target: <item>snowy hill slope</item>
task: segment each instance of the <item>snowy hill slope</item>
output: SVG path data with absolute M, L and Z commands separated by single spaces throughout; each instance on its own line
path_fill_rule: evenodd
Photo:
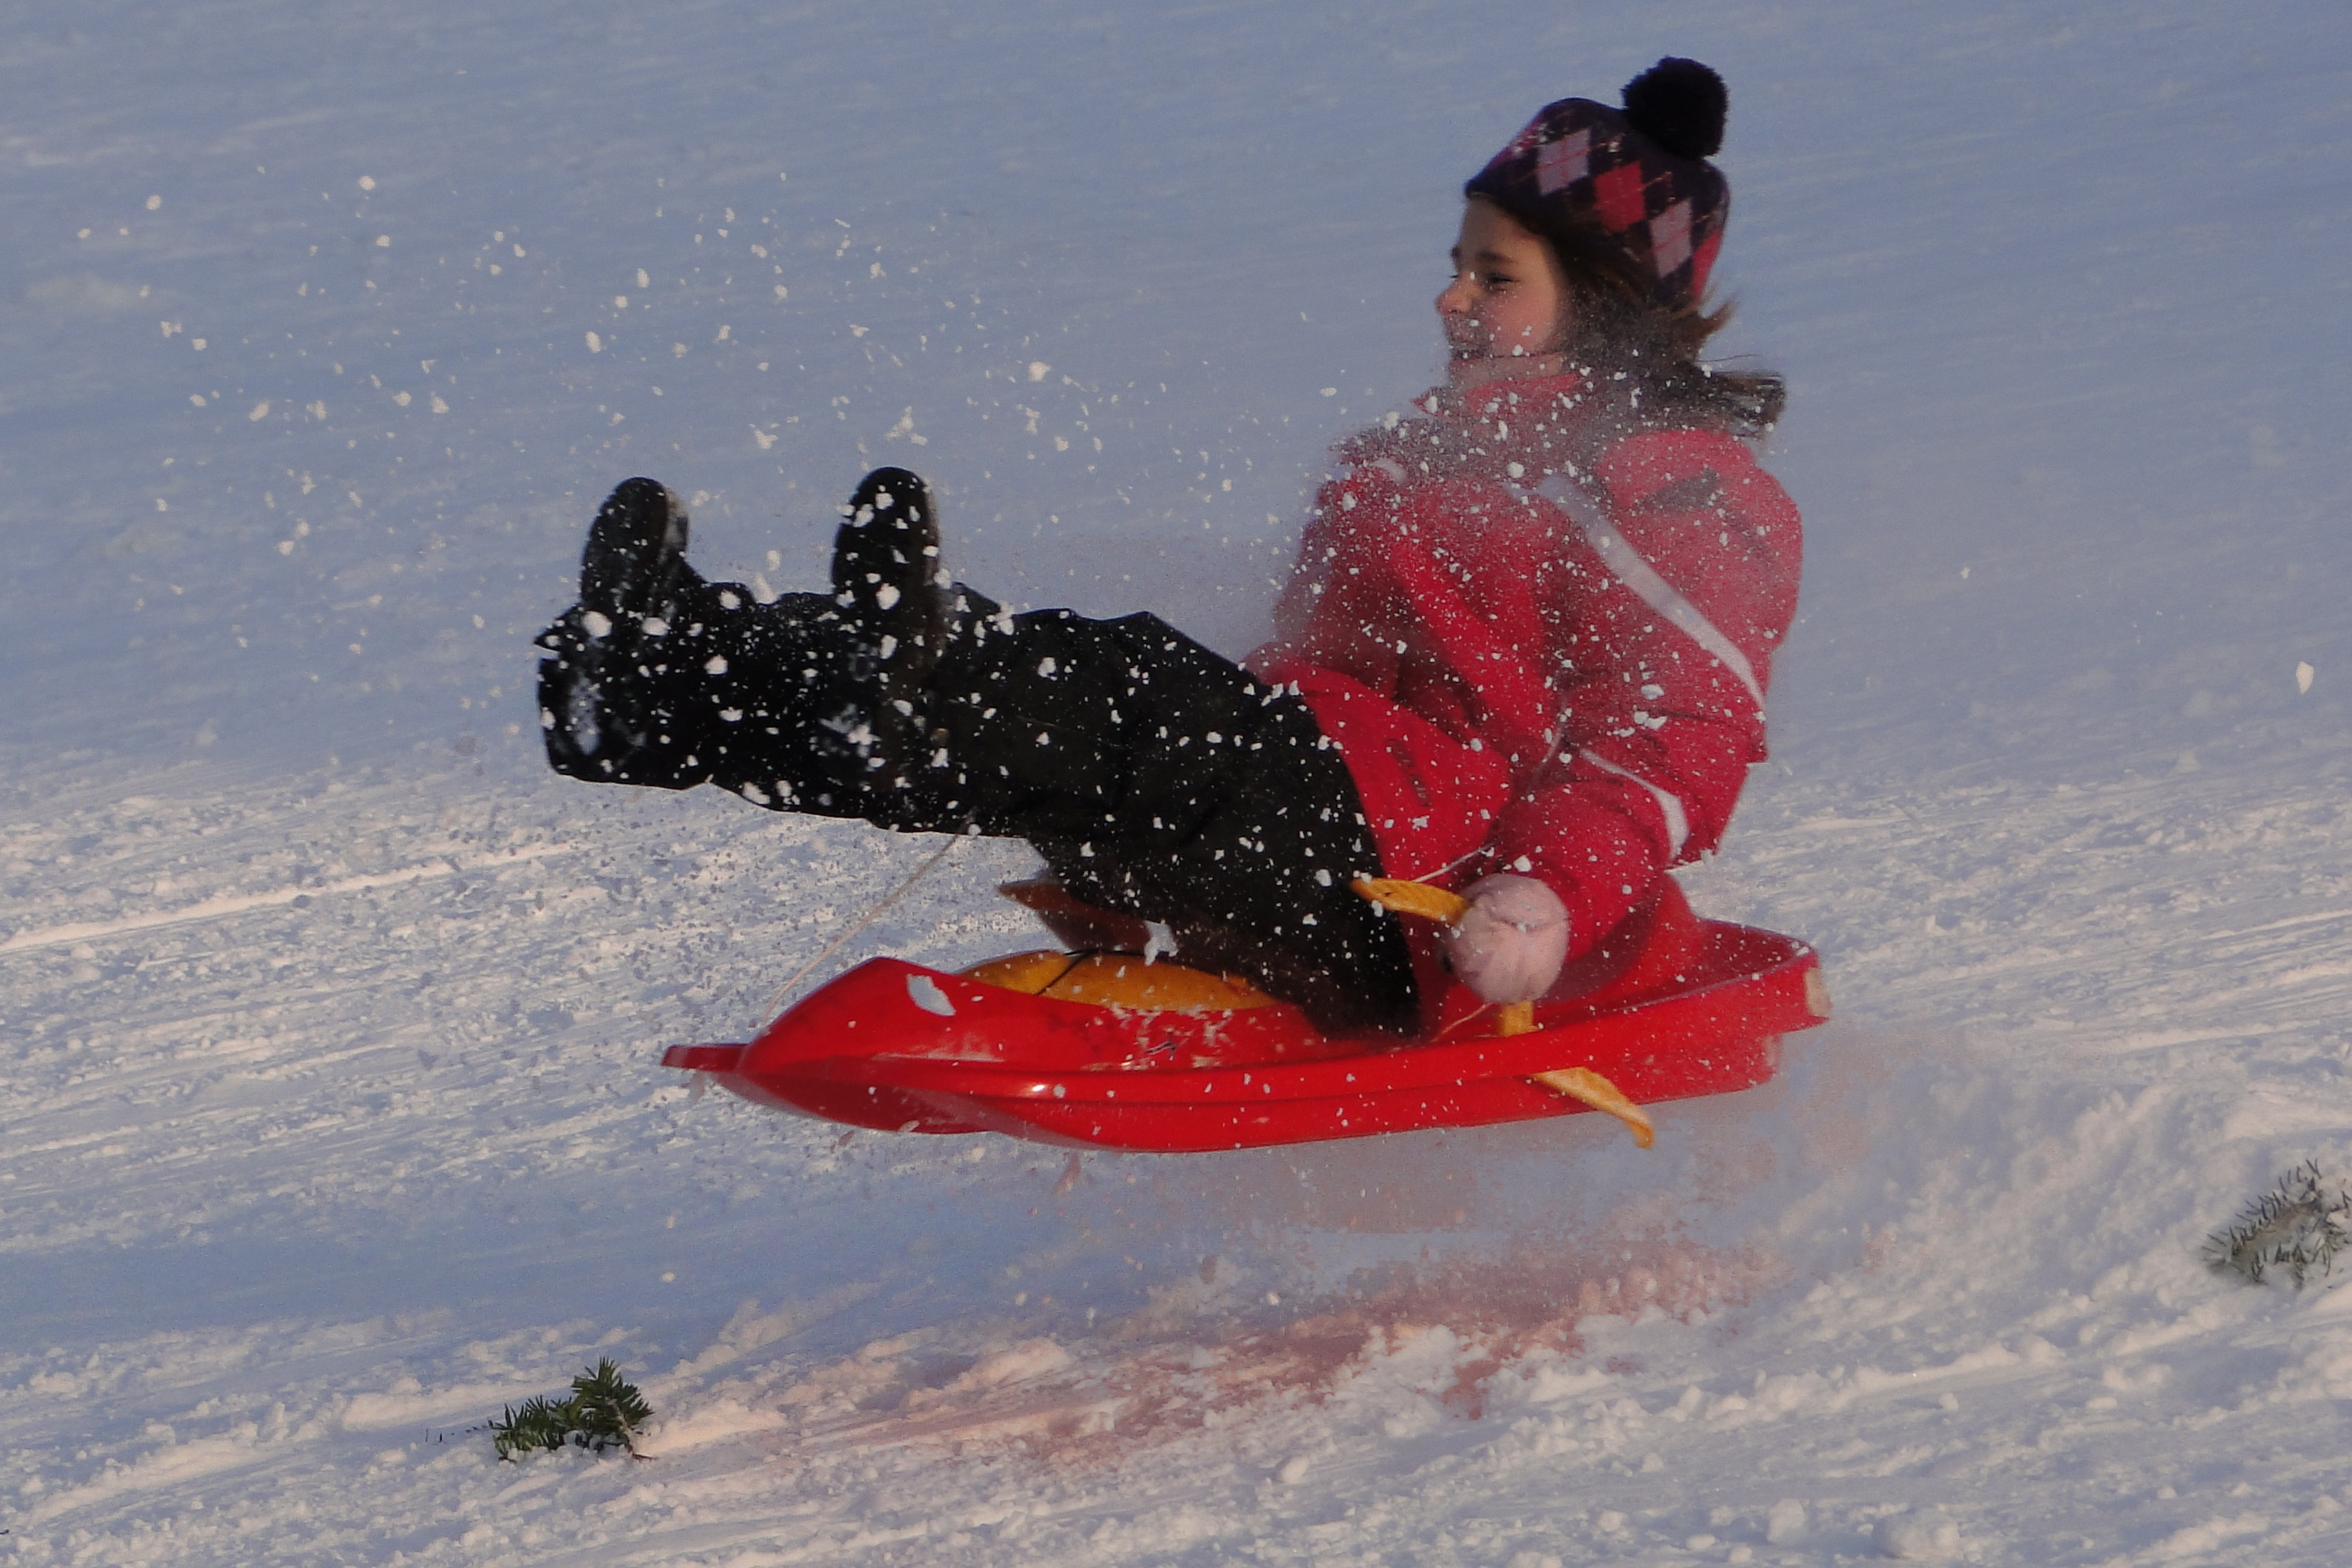
M 2341 377 L 2351 34 L 2326 6 L 1694 6 L 1019 8 L 244 4 L 27 11 L 0 50 L 15 208 L 1 275 L 0 614 L 0 1562 L 1821 1563 L 1892 1553 L 2007 1563 L 2342 1562 L 2352 1337 L 2337 1291 L 2245 1289 L 2199 1267 L 2201 1237 L 2300 1158 L 2352 1172 L 2345 999 L 2352 983 Z M 1251 642 L 1328 441 L 1423 385 L 1457 183 L 1544 98 L 1609 89 L 1664 51 L 1708 58 L 1731 80 L 1737 344 L 1788 370 L 1795 397 L 1771 460 L 1808 512 L 1805 617 L 1775 683 L 1775 746 L 1724 855 L 1685 879 L 1702 908 L 1816 940 L 1842 1010 L 1768 1090 L 1666 1111 L 1644 1155 L 1598 1120 L 1216 1158 L 1080 1160 L 999 1140 L 856 1139 L 690 1090 L 652 1065 L 660 1044 L 752 1028 L 782 982 L 929 847 L 700 796 L 634 798 L 555 780 L 537 763 L 527 637 L 567 596 L 582 524 L 610 482 L 647 471 L 696 496 L 697 559 L 789 588 L 819 572 L 833 501 L 870 461 L 909 461 L 941 482 L 958 571 L 1023 602 L 1158 608 L 1235 651 Z M 664 1421 L 646 1464 L 566 1455 L 499 1468 L 471 1427 L 608 1353 L 642 1379 Z M 1033 939 L 987 887 L 1024 856 L 975 845 L 853 946 L 962 963 Z

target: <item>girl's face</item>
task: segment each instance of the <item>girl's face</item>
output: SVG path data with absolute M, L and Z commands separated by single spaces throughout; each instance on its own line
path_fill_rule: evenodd
M 1569 286 L 1549 246 L 1491 202 L 1474 197 L 1466 202 L 1458 238 L 1452 253 L 1453 278 L 1435 302 L 1450 350 L 1449 376 L 1459 386 L 1536 369 L 1511 361 L 1556 355 L 1564 349 L 1572 322 Z

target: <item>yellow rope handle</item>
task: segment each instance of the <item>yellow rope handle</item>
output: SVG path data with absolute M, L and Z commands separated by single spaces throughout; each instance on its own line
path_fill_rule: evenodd
M 1531 1081 L 1548 1089 L 1617 1118 L 1630 1128 L 1638 1146 L 1645 1149 L 1654 1145 L 1654 1127 L 1643 1111 L 1604 1076 L 1590 1069 L 1579 1067 L 1532 1074 Z
M 1402 879 L 1357 877 L 1351 886 L 1361 896 L 1390 910 L 1433 920 L 1450 925 L 1457 923 L 1470 907 L 1470 901 L 1452 892 L 1425 883 Z
M 1359 877 L 1351 883 L 1355 892 L 1380 907 L 1424 918 L 1451 926 L 1455 925 L 1471 907 L 1471 901 L 1447 890 L 1411 880 Z M 1506 1037 L 1531 1032 L 1538 1027 L 1532 1001 L 1497 1005 L 1495 1014 L 1496 1034 Z

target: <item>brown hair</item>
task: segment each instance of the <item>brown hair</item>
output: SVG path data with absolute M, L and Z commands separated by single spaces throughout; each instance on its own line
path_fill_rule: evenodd
M 1614 256 L 1571 235 L 1549 233 L 1540 235 L 1560 265 L 1575 314 L 1575 340 L 1568 345 L 1569 357 L 1587 370 L 1630 382 L 1629 419 L 1634 429 L 1696 423 L 1748 439 L 1761 438 L 1779 421 L 1786 403 L 1786 385 L 1780 375 L 1765 370 L 1731 371 L 1711 368 L 1699 358 L 1706 343 L 1731 319 L 1736 306 L 1727 300 L 1708 311 L 1702 300 L 1676 312 L 1662 308 L 1624 271 Z

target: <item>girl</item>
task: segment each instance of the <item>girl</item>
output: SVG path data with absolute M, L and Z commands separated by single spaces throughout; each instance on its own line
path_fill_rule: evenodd
M 1704 304 L 1727 210 L 1727 186 L 1713 164 L 1727 101 L 1719 78 L 1696 62 L 1667 58 L 1626 86 L 1622 110 L 1575 98 L 1549 105 L 1468 183 L 1451 281 L 1436 302 L 1449 352 L 1446 383 L 1341 446 L 1277 610 L 1276 640 L 1236 666 L 1148 614 L 1097 622 L 1061 610 L 1013 615 L 943 571 L 932 498 L 915 475 L 884 468 L 860 484 L 837 537 L 831 591 L 759 603 L 740 586 L 706 583 L 684 562 L 688 519 L 668 490 L 646 478 L 621 484 L 590 528 L 578 604 L 542 636 L 542 720 L 551 765 L 579 778 L 681 789 L 710 780 L 761 805 L 919 830 L 1025 838 L 1071 900 L 1158 927 L 1186 962 L 1242 973 L 1335 1031 L 1413 1031 L 1434 1024 L 1454 981 L 1488 1005 L 1579 992 L 1622 969 L 1678 897 L 1665 872 L 1718 843 L 1748 768 L 1762 758 L 1769 663 L 1794 612 L 1801 536 L 1796 510 L 1744 444 L 1769 430 L 1783 400 L 1776 377 L 1712 371 L 1697 356 L 1729 312 Z M 1452 928 L 1414 931 L 1350 889 L 1360 876 L 1418 878 L 1463 892 L 1471 908 Z

